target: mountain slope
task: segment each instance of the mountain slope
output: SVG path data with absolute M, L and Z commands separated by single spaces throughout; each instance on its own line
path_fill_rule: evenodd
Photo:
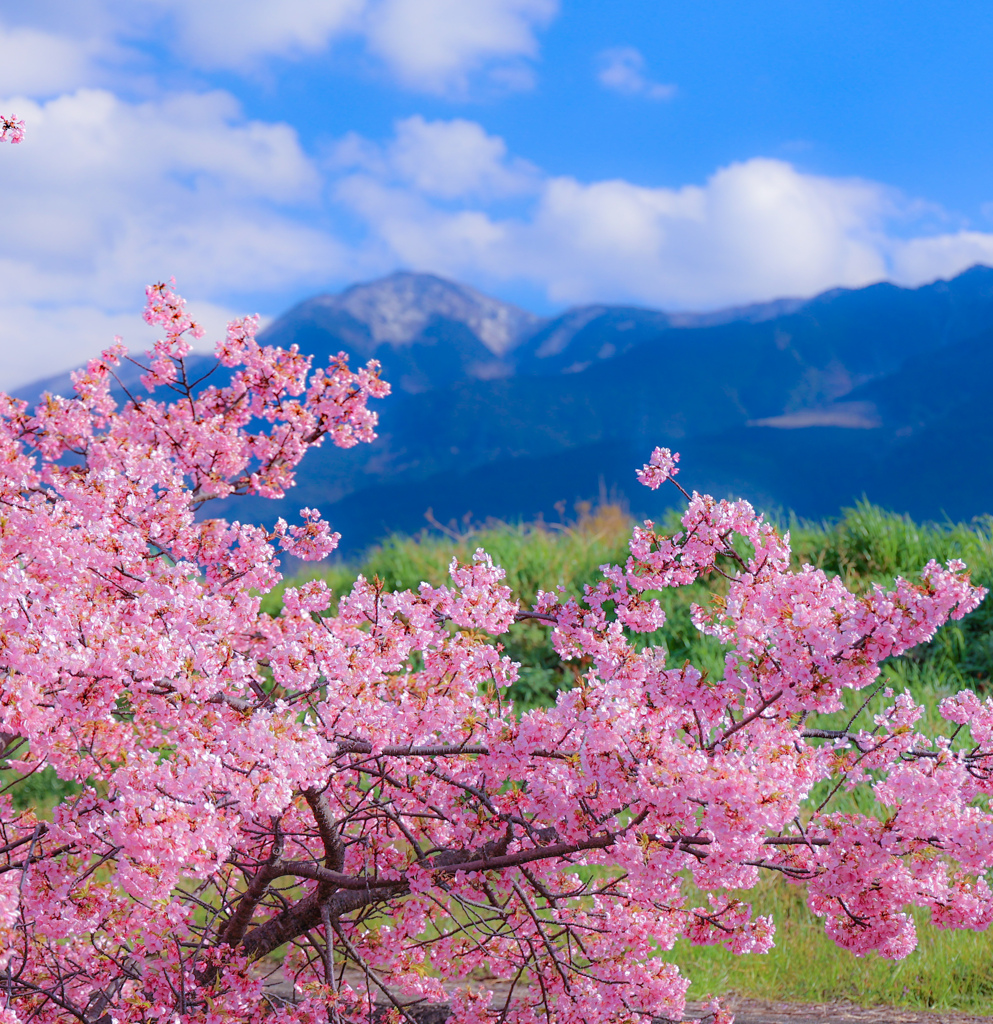
M 343 453 L 329 449 L 312 454 L 287 514 L 304 505 L 316 505 L 332 518 L 350 548 L 361 547 L 390 529 L 418 530 L 428 507 L 441 522 L 465 516 L 555 517 L 555 505 L 612 492 L 638 513 L 657 512 L 666 498 L 638 487 L 633 472 L 657 443 L 683 451 L 683 477 L 688 487 L 746 496 L 760 505 L 822 518 L 866 492 L 876 501 L 923 516 L 971 516 L 993 507 L 993 488 L 963 473 L 956 380 L 975 366 L 968 400 L 980 404 L 987 364 L 993 356 L 993 271 L 978 267 L 955 279 L 912 290 L 883 285 L 698 317 L 616 307 L 583 307 L 546 322 L 510 352 L 514 373 L 490 381 L 451 370 L 430 388 L 389 398 L 381 408 L 380 438 L 373 446 Z M 909 486 L 915 454 L 923 445 L 942 454 L 931 468 L 932 488 Z M 942 380 L 942 399 L 928 396 Z M 993 440 L 993 427 L 974 428 Z M 260 502 L 252 513 L 272 516 Z
M 415 394 L 465 378 L 489 379 L 509 375 L 513 367 L 503 358 L 540 325 L 541 319 L 512 305 L 484 295 L 471 288 L 430 275 L 400 272 L 375 282 L 353 286 L 339 295 L 320 295 L 300 303 L 263 332 L 260 341 L 286 346 L 295 343 L 323 364 L 341 348 L 363 361 L 374 357 L 383 364 L 384 374 L 400 390 Z
M 259 340 L 299 346 L 320 364 L 343 348 L 357 361 L 379 357 L 396 393 L 380 404 L 379 440 L 344 452 L 328 446 L 307 456 L 297 489 L 283 503 L 244 499 L 217 504 L 212 514 L 270 522 L 279 514 L 291 520 L 303 506 L 319 507 L 342 533 L 346 550 L 365 546 L 390 529 L 418 530 L 429 507 L 440 521 L 463 518 L 558 516 L 562 504 L 613 492 L 639 514 L 657 513 L 668 498 L 638 487 L 633 473 L 657 444 L 682 451 L 682 480 L 688 488 L 744 496 L 765 508 L 792 509 L 806 517 L 826 517 L 861 495 L 919 518 L 966 517 L 993 510 L 993 421 L 988 413 L 988 382 L 993 371 L 993 269 L 977 267 L 952 280 L 909 290 L 886 284 L 702 315 L 605 306 L 582 307 L 545 321 L 467 288 L 429 275 L 401 274 L 303 303 L 272 324 Z

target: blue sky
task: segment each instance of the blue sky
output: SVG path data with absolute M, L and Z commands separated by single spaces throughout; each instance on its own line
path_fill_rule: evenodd
M 888 279 L 913 286 L 993 259 L 993 6 L 987 2 L 726 0 L 225 0 L 0 0 L 0 110 L 28 121 L 26 142 L 0 151 L 0 179 L 5 211 L 0 227 L 0 386 L 11 386 L 75 365 L 119 333 L 139 348 L 148 340 L 137 321 L 144 284 L 173 275 L 214 338 L 227 315 L 253 311 L 275 316 L 300 298 L 403 268 L 438 272 L 543 313 L 586 302 L 619 302 L 675 309 L 707 309 Z

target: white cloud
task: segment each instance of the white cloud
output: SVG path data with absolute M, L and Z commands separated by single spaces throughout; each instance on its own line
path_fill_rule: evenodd
M 544 291 L 555 303 L 627 302 L 673 309 L 707 309 L 890 279 L 912 285 L 957 273 L 977 261 L 993 263 L 993 232 L 928 232 L 935 210 L 873 182 L 808 175 L 785 161 L 760 157 L 720 168 L 702 183 L 651 187 L 622 180 L 587 181 L 545 173 L 510 154 L 504 140 L 468 120 L 430 121 L 418 116 L 399 121 L 392 137 L 379 143 L 351 133 L 322 165 L 306 154 L 289 125 L 247 121 L 228 93 L 175 94 L 154 102 L 128 103 L 103 90 L 87 89 L 42 103 L 7 97 L 0 104 L 28 120 L 28 140 L 0 152 L 0 190 L 8 197 L 0 243 L 0 303 L 6 314 L 0 333 L 0 387 L 64 370 L 104 346 L 116 332 L 131 335 L 145 284 L 175 275 L 181 290 L 208 308 L 218 322 L 229 307 L 245 313 L 277 296 L 375 276 L 402 267 L 440 273 L 497 291 L 517 282 Z M 348 238 L 329 225 L 352 225 Z
M 755 159 L 720 169 L 704 184 L 673 189 L 638 186 L 622 180 L 583 183 L 565 175 L 537 180 L 533 207 L 516 217 L 496 217 L 478 202 L 453 211 L 435 206 L 424 196 L 366 172 L 349 176 L 338 185 L 338 199 L 367 220 L 371 248 L 401 264 L 494 282 L 523 279 L 543 287 L 554 301 L 624 300 L 680 308 L 702 308 L 790 295 L 804 295 L 837 285 L 859 286 L 888 276 L 888 263 L 883 221 L 893 202 L 888 191 L 872 183 L 807 176 L 781 160 Z
M 534 30 L 548 23 L 557 11 L 557 0 L 380 0 L 369 8 L 366 30 L 371 51 L 383 58 L 402 82 L 410 86 L 437 93 L 466 91 L 469 74 L 492 61 L 497 61 L 496 82 L 509 87 L 525 87 L 530 84 L 530 74 L 521 62 L 523 58 L 534 58 L 539 50 Z
M 529 87 L 533 79 L 530 63 L 538 54 L 537 30 L 549 23 L 557 11 L 557 0 L 279 0 L 77 0 L 70 6 L 55 0 L 0 0 L 0 92 L 46 97 L 61 89 L 129 80 L 136 84 L 155 62 L 148 49 L 163 48 L 182 66 L 208 71 L 227 70 L 256 75 L 270 58 L 297 59 L 325 54 L 342 40 L 359 40 L 401 85 L 432 93 L 464 95 L 479 75 L 502 91 Z
M 556 12 L 558 0 L 322 0 L 209 0 L 143 0 L 143 7 L 156 7 L 175 23 L 177 30 L 177 56 L 201 67 L 250 68 L 262 58 L 273 56 L 291 57 L 321 52 L 339 37 L 362 36 L 369 47 L 405 85 L 438 93 L 465 90 L 468 75 L 494 60 L 506 76 L 506 65 L 537 56 L 535 29 L 548 23 Z M 521 68 L 515 72 L 520 85 Z
M 520 178 L 523 196 L 514 215 L 499 214 L 478 182 L 513 164 L 501 140 L 463 121 L 428 123 L 415 119 L 399 123 L 394 141 L 377 147 L 355 135 L 348 140 L 352 169 L 334 186 L 337 201 L 367 223 L 366 265 L 387 268 L 399 265 L 465 278 L 490 289 L 515 280 L 540 288 L 555 302 L 625 301 L 677 309 L 705 309 L 790 296 L 806 296 L 836 286 L 858 287 L 885 279 L 912 286 L 958 273 L 978 261 L 993 264 L 993 233 L 966 231 L 931 235 L 926 226 L 936 212 L 931 204 L 906 199 L 879 183 L 806 174 L 784 160 L 756 158 L 717 169 L 704 183 L 673 188 L 636 185 L 623 180 L 582 182 L 568 176 L 543 176 L 534 168 Z M 923 218 L 920 236 L 907 238 L 907 221 Z M 410 174 L 398 173 L 397 154 L 410 155 Z M 433 174 L 451 166 L 451 178 L 434 179 Z M 449 150 L 473 156 L 453 160 Z
M 471 279 L 482 273 L 495 280 L 511 280 L 516 277 L 528 277 L 527 271 L 515 272 L 505 265 L 505 260 L 514 249 L 511 226 L 493 218 L 482 209 L 446 210 L 432 205 L 428 199 L 410 190 L 385 184 L 369 175 L 359 174 L 344 178 L 335 188 L 335 198 L 353 213 L 365 219 L 370 231 L 366 247 L 368 265 L 376 265 L 384 271 L 397 265 Z
M 102 90 L 84 90 L 40 104 L 23 99 L 3 100 L 0 109 L 14 109 L 29 125 L 26 143 L 0 153 L 0 192 L 17 200 L 6 203 L 0 245 L 0 306 L 21 311 L 18 321 L 38 339 L 32 358 L 46 373 L 59 371 L 93 353 L 92 335 L 104 318 L 140 308 L 144 285 L 174 275 L 190 297 L 218 302 L 218 297 L 270 293 L 343 274 L 346 247 L 312 223 L 321 206 L 322 179 L 288 125 L 244 121 L 234 100 L 224 93 L 174 95 L 157 102 L 129 104 Z M 0 356 L 0 387 L 18 374 L 16 348 L 5 346 Z M 72 319 L 88 325 L 71 346 L 59 340 L 59 332 Z M 22 310 L 31 306 L 53 326 L 46 332 Z
M 99 49 L 93 42 L 44 32 L 30 27 L 6 27 L 0 23 L 0 95 L 16 92 L 36 96 L 54 95 L 65 89 L 73 88 L 93 76 L 92 63 Z
M 541 181 L 537 168 L 523 160 L 509 158 L 505 141 L 498 136 L 490 135 L 476 122 L 460 119 L 427 121 L 418 115 L 396 122 L 394 139 L 384 146 L 378 146 L 351 132 L 334 150 L 331 161 L 334 168 L 359 168 L 404 184 L 422 194 L 445 200 L 473 197 L 486 200 L 535 191 Z
M 506 144 L 502 138 L 487 134 L 478 123 L 461 119 L 428 122 L 418 115 L 397 123 L 396 140 L 389 147 L 389 158 L 399 174 L 404 176 L 421 192 L 443 198 L 454 198 L 468 195 L 501 196 L 527 191 L 532 183 L 533 170 L 522 161 L 508 162 Z
M 105 301 L 121 300 L 125 280 L 160 275 L 181 260 L 211 287 L 234 287 L 247 268 L 268 278 L 263 284 L 284 280 L 303 270 L 316 248 L 327 249 L 326 238 L 285 212 L 317 202 L 322 184 L 316 168 L 300 148 L 295 131 L 287 125 L 244 121 L 233 98 L 223 93 L 173 95 L 163 101 L 129 104 L 102 90 L 83 90 L 42 104 L 10 100 L 29 125 L 28 142 L 0 161 L 0 187 L 19 200 L 5 209 L 5 229 L 0 241 L 0 261 L 14 260 L 22 267 L 14 294 L 35 299 L 51 296 L 51 267 L 59 268 L 65 282 L 58 292 L 97 294 Z M 262 272 L 254 250 L 270 254 L 269 267 Z M 0 297 L 11 288 L 10 277 L 0 278 Z
M 602 86 L 612 91 L 631 96 L 640 96 L 654 100 L 669 100 L 677 93 L 677 86 L 653 81 L 644 74 L 645 60 L 640 51 L 633 47 L 627 46 L 606 49 L 598 55 L 598 80 Z
M 905 240 L 894 245 L 893 278 L 899 282 L 914 283 L 952 276 L 978 263 L 993 266 L 993 234 L 974 231 L 960 231 L 955 233 Z
M 134 43 L 151 41 L 159 43 L 154 22 L 141 8 L 153 0 L 73 0 L 70 4 L 62 0 L 0 0 L 0 96 L 23 95 L 38 99 L 47 98 L 82 87 L 111 87 L 127 83 L 147 90 L 148 82 L 139 73 L 148 71 L 148 58 Z
M 254 66 L 260 58 L 272 56 L 293 57 L 322 52 L 334 37 L 359 30 L 361 18 L 367 5 L 365 0 L 248 0 L 143 0 L 144 7 L 157 7 L 174 21 L 177 28 L 176 53 L 179 58 L 201 68 L 229 68 L 239 70 Z

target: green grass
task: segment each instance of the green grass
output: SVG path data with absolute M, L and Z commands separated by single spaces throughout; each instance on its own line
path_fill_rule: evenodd
M 808 911 L 802 888 L 767 878 L 748 897 L 758 913 L 772 914 L 777 926 L 775 947 L 768 954 L 736 956 L 721 947 L 694 947 L 682 938 L 665 958 L 676 963 L 691 981 L 689 996 L 692 1000 L 710 994 L 734 993 L 754 998 L 805 1003 L 845 1000 L 865 1006 L 888 1005 L 924 1010 L 954 1010 L 988 1013 L 993 1005 L 993 960 L 989 933 L 941 930 L 929 925 L 926 913 L 915 911 L 919 948 L 902 961 L 891 961 L 873 954 L 859 959 L 836 946 L 824 933 L 823 922 Z
M 969 568 L 974 582 L 993 590 L 993 517 L 984 516 L 970 524 L 916 524 L 907 516 L 887 512 L 864 501 L 844 511 L 837 521 L 824 524 L 790 523 L 795 561 L 816 565 L 828 573 L 840 575 L 851 589 L 862 589 L 874 582 L 889 584 L 897 574 L 914 580 L 930 558 L 942 563 L 952 558 L 961 558 Z M 985 690 L 993 674 L 993 600 L 987 600 L 966 619 L 946 624 L 931 643 L 918 648 L 901 658 L 899 672 L 920 671 L 956 688 L 967 686 Z
M 52 810 L 58 803 L 80 792 L 82 787 L 77 784 L 59 779 L 53 768 L 47 767 L 23 777 L 9 768 L 0 768 L 0 792 L 9 791 L 15 811 L 31 808 L 43 819 L 51 820 Z

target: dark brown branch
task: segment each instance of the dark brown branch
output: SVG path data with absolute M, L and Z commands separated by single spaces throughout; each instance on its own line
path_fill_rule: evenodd
M 68 1001 L 56 995 L 54 991 L 38 986 L 19 977 L 16 982 L 17 986 L 40 995 L 68 1013 L 83 1024 L 92 1024 L 91 1020 Z M 101 1020 L 98 1024 L 102 1024 Z
M 683 852 L 690 853 L 701 859 L 708 855 L 692 848 L 698 846 L 710 846 L 715 841 L 708 837 L 688 836 L 675 836 L 665 839 L 655 836 L 647 836 L 652 841 L 671 849 L 678 849 Z M 787 836 L 785 837 L 770 837 L 763 840 L 763 845 L 780 846 L 829 846 L 832 840 L 825 838 L 808 838 L 804 836 Z
M 587 850 L 603 849 L 613 845 L 617 837 L 615 833 L 573 843 L 563 843 L 520 851 L 516 853 L 488 858 L 484 857 L 450 864 L 439 865 L 437 869 L 447 874 L 454 874 L 460 871 L 469 872 L 492 870 L 515 866 L 539 860 L 566 856 Z
M 44 836 L 48 829 L 47 823 L 40 823 L 31 835 L 25 836 L 18 840 L 13 841 L 1 847 L 0 848 L 0 855 L 8 853 L 24 845 Z
M 384 879 L 371 876 L 352 876 L 305 861 L 283 861 L 273 867 L 276 877 L 286 875 L 312 879 L 320 882 L 329 883 L 338 889 L 358 891 L 388 889 L 406 885 L 406 879 Z
M 806 880 L 811 879 L 817 876 L 818 872 L 811 870 L 775 864 L 765 860 L 754 860 L 750 861 L 744 861 L 743 864 L 756 867 L 779 872 L 791 878 L 799 880 Z
M 444 850 L 432 858 L 428 863 L 433 869 L 479 859 L 489 859 L 504 856 L 513 837 L 513 826 L 509 822 L 505 834 L 499 839 L 488 842 L 473 850 L 458 849 L 452 850 Z
M 426 757 L 445 756 L 456 756 L 462 754 L 485 755 L 489 753 L 488 748 L 480 745 L 468 745 L 441 744 L 424 746 L 406 745 L 391 745 L 380 748 L 376 753 L 383 756 L 422 756 Z M 340 741 L 338 745 L 338 754 L 356 753 L 373 754 L 373 746 L 369 741 L 348 739 Z
M 531 619 L 546 621 L 554 624 L 558 624 L 558 617 L 547 613 L 542 613 L 538 612 L 521 610 L 516 613 L 515 617 L 515 621 L 521 621 Z
M 249 931 L 242 941 L 242 947 L 251 958 L 258 958 L 297 938 L 321 924 L 321 904 L 326 901 L 331 917 L 338 917 L 373 904 L 404 895 L 409 891 L 405 882 L 395 882 L 392 889 L 382 888 L 338 892 L 326 899 L 321 899 L 316 890 L 274 917 Z
M 344 866 L 344 847 L 325 791 L 321 791 L 311 788 L 302 792 L 309 805 L 315 818 L 325 851 L 325 868 L 341 874 Z
M 321 923 L 320 902 L 315 891 L 264 923 L 247 932 L 242 941 L 242 947 L 251 958 L 257 959 L 271 952 L 280 946 L 301 936 Z
M 263 866 L 259 868 L 239 901 L 234 914 L 230 917 L 219 935 L 218 943 L 236 946 L 244 937 L 256 909 L 272 881 L 281 874 L 279 867 L 283 850 L 283 836 L 277 821 L 275 828 L 275 834 L 269 858 Z
M 0 868 L 0 875 L 16 870 L 23 870 L 27 865 L 39 862 L 43 860 L 52 860 L 62 854 L 70 851 L 75 848 L 75 843 L 69 843 L 47 852 L 42 851 L 35 855 L 31 853 L 31 848 L 29 848 L 29 855 L 24 861 L 11 862 Z M 27 841 L 33 843 L 35 836 L 30 836 Z
M 227 705 L 238 711 L 250 711 L 257 707 L 256 703 L 241 698 L 237 698 L 223 693 L 217 693 L 207 699 L 207 703 L 216 704 L 222 703 Z
M 289 875 L 332 884 L 343 891 L 331 896 L 329 905 L 333 914 L 339 915 L 374 902 L 405 894 L 409 889 L 405 878 L 391 879 L 345 875 L 311 863 L 282 861 L 260 870 L 252 884 L 265 872 L 268 876 L 265 884 L 282 875 Z M 243 946 L 254 955 L 263 955 L 319 924 L 321 919 L 320 904 L 328 898 L 320 895 L 318 890 L 245 936 Z M 607 848 L 616 841 L 617 834 L 609 834 L 586 840 L 530 849 L 503 856 L 484 857 L 433 866 L 436 871 L 449 875 L 462 871 L 472 872 L 502 869 L 541 860 L 567 856 L 587 850 Z M 238 910 L 247 901 L 244 896 Z
M 728 729 L 720 738 L 716 740 L 706 748 L 709 751 L 713 751 L 719 743 L 723 743 L 732 735 L 756 719 L 776 701 L 782 695 L 784 691 L 780 690 L 762 702 L 758 708 L 750 714 L 739 721 Z

